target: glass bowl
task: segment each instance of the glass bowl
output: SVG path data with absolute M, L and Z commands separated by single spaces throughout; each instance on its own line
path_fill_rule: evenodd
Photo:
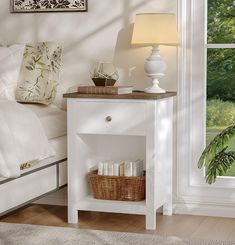
M 114 65 L 110 62 L 96 62 L 93 66 L 90 71 L 90 74 L 91 78 L 96 86 L 113 86 L 118 79 L 119 77 L 118 72 Z

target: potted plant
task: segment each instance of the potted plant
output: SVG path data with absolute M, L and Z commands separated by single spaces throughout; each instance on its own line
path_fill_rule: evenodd
M 208 184 L 213 184 L 216 180 L 217 176 L 221 176 L 225 174 L 231 167 L 235 160 L 235 151 L 232 151 L 228 149 L 229 142 L 235 135 L 235 124 L 232 124 L 234 125 L 228 127 L 215 137 L 205 149 L 202 154 L 198 162 L 198 168 L 201 169 L 204 165 L 205 169 L 205 179 Z

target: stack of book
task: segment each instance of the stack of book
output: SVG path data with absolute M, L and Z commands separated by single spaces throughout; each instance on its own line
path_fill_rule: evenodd
M 143 174 L 143 160 L 137 160 L 133 161 L 129 161 L 103 162 L 99 162 L 98 167 L 98 175 L 115 176 L 142 176 Z
M 80 86 L 79 88 L 78 86 L 77 92 L 81 94 L 92 94 L 109 95 L 116 95 L 127 94 L 131 94 L 133 89 L 133 87 L 131 86 Z

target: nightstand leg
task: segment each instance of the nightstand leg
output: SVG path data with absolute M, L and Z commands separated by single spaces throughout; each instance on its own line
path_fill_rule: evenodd
M 149 165 L 152 163 L 153 163 L 153 167 L 151 169 L 147 169 L 146 174 L 146 229 L 149 230 L 155 230 L 156 228 L 156 208 L 155 210 L 156 202 L 156 194 L 154 186 L 155 186 L 155 173 L 156 169 L 154 163 L 154 161 L 150 161 L 153 159 L 149 159 L 147 165 Z
M 70 207 L 68 207 L 68 223 L 73 224 L 77 224 L 78 222 L 78 210 L 77 212 L 76 208 Z
M 156 212 L 154 211 L 148 211 L 146 215 L 146 230 L 155 230 L 156 228 Z
M 166 202 L 163 206 L 163 215 L 167 215 L 171 216 L 173 212 L 172 202 L 173 196 L 172 197 L 173 189 L 173 162 L 173 113 L 173 100 L 172 100 L 167 103 L 167 105 L 169 113 L 168 115 L 169 127 L 166 134 L 166 143 L 167 147 L 165 151 L 165 160 L 164 164 L 165 168 L 164 172 L 165 178 L 165 186 L 167 187 L 165 191 L 166 197 Z

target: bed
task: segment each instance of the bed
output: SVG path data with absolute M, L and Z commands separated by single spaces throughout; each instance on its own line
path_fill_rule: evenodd
M 47 158 L 40 161 L 33 162 L 23 167 L 20 171 L 20 176 L 15 178 L 0 178 L 0 216 L 1 216 L 13 210 L 36 200 L 54 191 L 66 186 L 67 182 L 67 140 L 66 133 L 67 129 L 66 122 L 66 112 L 53 105 L 45 106 L 30 104 L 22 105 L 33 111 L 39 119 L 51 146 L 53 147 L 55 153 L 53 157 Z

